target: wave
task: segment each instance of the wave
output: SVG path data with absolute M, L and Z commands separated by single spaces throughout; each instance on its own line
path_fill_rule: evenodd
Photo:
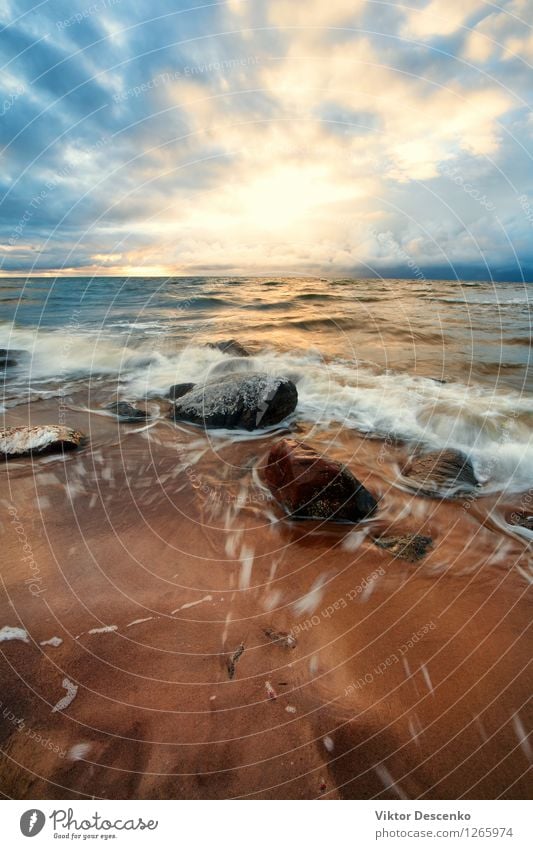
M 399 372 L 381 371 L 374 364 L 355 360 L 325 359 L 317 350 L 299 349 L 289 351 L 263 350 L 248 360 L 249 367 L 272 374 L 288 376 L 297 384 L 299 399 L 297 416 L 317 429 L 352 428 L 370 436 L 436 448 L 455 448 L 470 457 L 479 479 L 485 482 L 486 489 L 521 491 L 530 488 L 533 475 L 533 444 L 531 438 L 533 423 L 533 401 L 512 391 L 450 382 L 442 384 L 431 379 Z M 114 335 L 79 329 L 58 331 L 25 329 L 4 325 L 0 330 L 0 347 L 27 350 L 31 356 L 21 360 L 10 383 L 10 405 L 18 392 L 20 402 L 27 401 L 29 390 L 49 398 L 68 382 L 106 377 L 120 383 L 123 396 L 131 400 L 157 397 L 166 394 L 170 386 L 179 382 L 200 382 L 214 377 L 229 357 L 218 350 L 195 343 L 177 350 L 168 350 L 168 339 L 163 335 L 141 341 L 133 334 L 136 348 L 129 347 L 120 331 Z M 330 319 L 311 322 L 284 323 L 292 327 L 310 324 L 315 328 L 339 326 Z

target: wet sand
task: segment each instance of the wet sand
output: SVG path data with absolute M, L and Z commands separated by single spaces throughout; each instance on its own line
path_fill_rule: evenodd
M 353 526 L 288 521 L 261 484 L 261 466 L 275 433 L 235 442 L 161 419 L 149 429 L 69 409 L 66 423 L 89 434 L 89 446 L 64 456 L 10 462 L 1 467 L 3 551 L 0 625 L 26 629 L 29 639 L 0 642 L 0 789 L 7 798 L 81 798 L 528 798 L 531 749 L 525 736 L 532 728 L 530 656 L 530 562 L 527 541 L 502 524 L 501 516 L 521 500 L 499 503 L 496 496 L 451 502 L 417 496 L 397 486 L 398 470 L 408 453 L 406 446 L 366 438 L 347 428 L 319 434 L 301 425 L 295 435 L 343 462 L 381 502 L 375 518 Z M 418 563 L 405 562 L 373 544 L 372 535 L 412 531 L 433 537 L 433 549 Z M 57 422 L 57 404 L 42 401 L 29 409 L 32 424 Z M 52 710 L 65 694 L 64 678 L 78 687 L 74 700 L 63 710 Z M 6 413 L 5 425 L 28 423 L 28 411 L 20 406 Z M 295 648 L 271 640 L 268 631 L 295 635 Z M 228 662 L 244 645 L 230 678 Z M 62 638 L 59 646 L 40 644 L 54 637 Z

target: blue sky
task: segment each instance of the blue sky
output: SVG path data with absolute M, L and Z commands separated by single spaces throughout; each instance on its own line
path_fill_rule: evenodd
M 1 132 L 0 207 L 0 274 L 286 274 L 420 276 L 533 280 L 533 172 L 531 160 L 533 70 L 533 0 L 488 3 L 477 0 L 412 0 L 408 3 L 361 0 L 230 0 L 224 3 L 111 0 L 30 3 L 0 0 Z

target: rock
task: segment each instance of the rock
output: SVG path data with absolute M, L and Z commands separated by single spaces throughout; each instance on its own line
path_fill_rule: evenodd
M 141 420 L 145 420 L 149 417 L 147 413 L 134 407 L 127 402 L 123 401 L 113 402 L 105 406 L 105 409 L 117 416 L 121 421 L 128 422 L 137 422 Z
M 413 562 L 421 559 L 426 555 L 428 548 L 432 547 L 433 542 L 431 537 L 415 534 L 407 534 L 402 536 L 380 537 L 374 539 L 375 544 L 382 548 L 387 549 L 393 553 L 396 557 Z
M 178 383 L 170 387 L 167 397 L 172 400 L 176 400 L 184 395 L 194 388 L 197 385 L 193 383 Z
M 19 456 L 39 454 L 56 450 L 71 450 L 78 447 L 84 443 L 87 438 L 80 432 L 63 426 L 53 425 L 39 425 L 30 427 L 26 426 L 8 428 L 0 432 L 0 454 L 6 459 Z
M 229 340 L 225 340 L 213 343 L 208 343 L 206 346 L 213 349 L 217 349 L 224 353 L 230 354 L 236 357 L 246 357 L 250 356 L 249 352 L 237 341 L 234 338 Z
M 185 421 L 211 428 L 242 428 L 250 431 L 279 423 L 294 411 L 298 398 L 296 387 L 288 379 L 260 373 L 254 373 L 250 375 L 230 375 L 198 385 L 178 401 L 171 413 L 171 418 L 181 421 Z
M 273 494 L 292 517 L 301 518 L 327 519 L 337 521 L 356 522 L 370 515 L 377 506 L 376 500 L 352 474 L 346 467 L 334 460 L 321 456 L 313 449 L 304 443 L 285 439 L 280 441 L 271 449 L 265 474 L 266 481 Z
M 28 352 L 24 350 L 10 349 L 0 348 L 0 368 L 12 367 L 19 363 L 20 359 L 28 357 Z
M 523 528 L 529 531 L 533 531 L 533 515 L 528 511 L 521 509 L 515 509 L 506 517 L 508 524 Z
M 413 482 L 418 490 L 430 495 L 440 494 L 451 495 L 458 495 L 479 485 L 471 463 L 465 455 L 458 451 L 450 449 L 414 456 L 404 468 L 401 473 Z
M 230 679 L 234 678 L 236 670 L 236 666 L 240 658 L 245 651 L 245 647 L 242 642 L 237 648 L 227 659 L 227 663 L 228 675 Z

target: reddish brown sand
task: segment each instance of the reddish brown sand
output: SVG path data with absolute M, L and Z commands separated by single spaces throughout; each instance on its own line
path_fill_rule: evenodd
M 100 416 L 69 412 L 67 423 L 90 435 L 89 446 L 65 457 L 9 462 L 2 467 L 2 589 L 0 625 L 27 629 L 30 640 L 0 642 L 0 734 L 1 738 L 0 789 L 7 798 L 48 798 L 528 798 L 530 749 L 524 736 L 531 730 L 528 550 L 526 542 L 498 519 L 512 502 L 497 506 L 497 498 L 449 502 L 420 497 L 392 485 L 408 450 L 342 430 L 330 445 L 324 435 L 295 434 L 344 462 L 381 501 L 376 518 L 356 526 L 291 523 L 261 488 L 255 473 L 275 435 L 235 443 L 163 420 L 147 431 Z M 435 546 L 423 560 L 411 564 L 374 545 L 370 535 L 410 531 L 432 536 Z M 31 423 L 57 422 L 57 409 L 40 402 L 31 409 Z M 51 710 L 65 694 L 64 677 L 79 687 L 73 702 L 61 712 Z M 295 633 L 295 649 L 271 640 L 264 631 Z M 6 416 L 6 424 L 27 424 L 27 413 L 18 407 Z M 32 548 L 34 571 L 22 560 L 25 541 Z M 231 679 L 227 659 L 244 645 Z M 39 644 L 55 636 L 64 640 L 59 647 Z M 106 626 L 118 626 L 112 632 L 88 634 Z M 38 578 L 32 595 L 27 581 Z

